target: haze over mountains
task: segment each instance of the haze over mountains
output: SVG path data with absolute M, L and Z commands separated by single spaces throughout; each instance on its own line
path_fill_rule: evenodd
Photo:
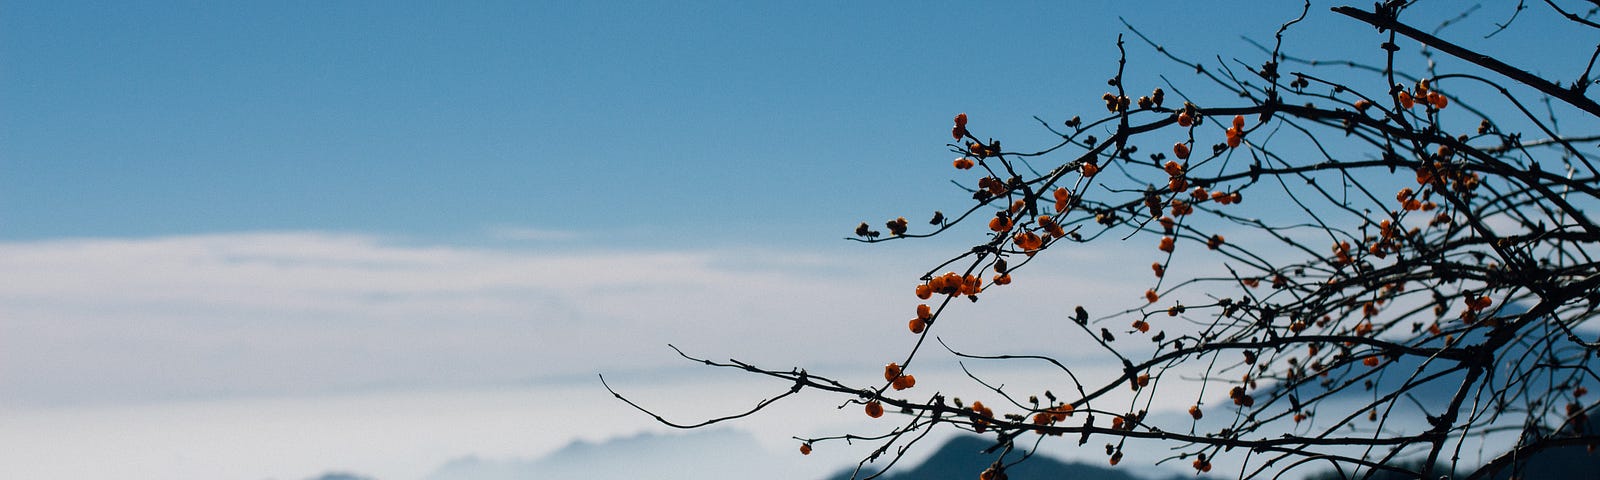
M 579 441 L 537 459 L 501 459 L 465 457 L 448 462 L 429 475 L 424 480 L 519 480 L 556 478 L 669 480 L 674 479 L 777 478 L 849 480 L 855 465 L 835 465 L 832 474 L 811 474 L 819 468 L 830 469 L 826 459 L 802 456 L 797 452 L 772 452 L 762 448 L 752 435 L 738 430 L 709 430 L 677 434 L 643 434 L 595 443 Z M 901 462 L 885 480 L 969 480 L 993 462 L 993 456 L 981 452 L 990 445 L 988 438 L 966 435 L 950 439 L 941 445 L 927 444 L 928 458 L 921 462 Z M 1065 475 L 1078 480 L 1156 480 L 1192 478 L 1170 470 L 1143 468 L 1138 471 L 1066 461 L 1039 454 L 1007 471 L 1011 479 L 1059 478 Z M 330 472 L 311 480 L 388 480 L 364 476 L 356 472 Z M 867 464 L 868 468 L 882 468 L 883 460 Z
M 731 430 L 710 430 L 679 435 L 643 434 L 596 443 L 578 441 L 538 459 L 489 459 L 473 457 L 460 458 L 443 465 L 425 480 L 511 480 L 554 478 L 619 479 L 680 479 L 743 478 L 751 476 L 781 476 L 788 465 L 799 460 L 798 452 L 786 459 L 762 448 L 749 433 Z

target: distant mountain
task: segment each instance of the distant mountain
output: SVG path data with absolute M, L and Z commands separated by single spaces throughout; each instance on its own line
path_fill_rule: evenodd
M 1390 391 L 1400 387 L 1409 381 L 1442 372 L 1456 365 L 1456 361 L 1439 359 L 1427 362 L 1425 358 L 1407 354 L 1385 364 L 1383 369 L 1394 374 L 1377 375 L 1370 378 L 1371 388 L 1358 385 L 1348 388 L 1329 397 L 1332 401 L 1352 399 L 1364 402 L 1370 400 L 1373 391 Z M 1395 414 L 1422 418 L 1423 412 L 1411 409 L 1415 404 L 1430 405 L 1443 405 L 1448 403 L 1465 376 L 1465 371 L 1443 374 L 1423 388 L 1412 389 L 1409 393 L 1416 402 L 1397 402 Z M 1530 353 L 1529 346 L 1513 342 L 1500 348 L 1499 355 L 1502 361 L 1498 368 L 1503 372 L 1518 369 L 1506 362 L 1518 361 L 1527 362 L 1539 360 L 1543 356 Z M 1296 390 L 1301 398 L 1310 398 L 1326 392 L 1316 381 L 1300 385 Z M 1520 304 L 1508 304 L 1495 311 L 1498 316 L 1510 316 L 1519 315 L 1528 311 L 1528 306 Z M 1442 338 L 1414 345 L 1419 347 L 1440 348 L 1446 346 Z M 1460 339 L 1465 342 L 1480 342 L 1489 330 L 1483 329 L 1472 336 Z M 1354 373 L 1362 373 L 1370 369 L 1357 362 L 1343 367 Z M 1273 390 L 1282 386 L 1263 386 L 1262 391 L 1256 395 L 1257 399 L 1272 395 Z M 1232 401 L 1222 398 L 1220 403 L 1226 405 Z M 1524 379 L 1530 383 L 1536 380 Z M 1433 415 L 1439 412 L 1425 412 Z
M 1577 445 L 1546 449 L 1527 455 L 1522 459 L 1495 473 L 1491 478 L 1498 480 L 1507 480 L 1512 478 L 1531 479 L 1557 478 L 1570 479 L 1600 479 L 1600 452 L 1592 451 L 1586 446 Z M 1582 426 L 1582 432 L 1600 432 L 1600 417 L 1590 417 L 1589 421 Z M 1558 434 L 1562 436 L 1573 435 L 1575 432 L 1568 430 Z
M 994 444 L 991 439 L 969 435 L 955 438 L 937 449 L 926 461 L 915 466 L 899 465 L 881 479 L 887 480 L 972 480 L 994 461 L 994 455 L 981 452 Z M 1496 480 L 1507 480 L 1511 478 L 1534 479 L 1600 479 L 1600 452 L 1590 453 L 1583 445 L 1546 450 L 1530 455 L 1516 466 L 1517 471 L 1503 470 L 1490 477 Z M 1134 470 L 1064 461 L 1041 455 L 1031 458 L 1007 470 L 1009 480 L 1069 479 L 1076 480 L 1150 480 L 1148 469 L 1137 476 Z M 1330 470 L 1303 477 L 1307 480 L 1341 480 L 1346 478 Z M 1161 477 L 1168 480 L 1204 480 L 1208 478 L 1182 474 Z M 834 474 L 827 480 L 848 480 L 854 468 Z M 1379 473 L 1367 480 L 1399 480 L 1404 477 Z M 1600 429 L 1600 418 L 1591 421 L 1590 429 Z M 1443 465 L 1437 471 L 1448 471 Z
M 309 480 L 375 480 L 371 477 L 363 476 L 350 473 L 340 472 L 328 472 Z
M 885 480 L 971 480 L 994 462 L 994 455 L 981 452 L 995 444 L 992 440 L 982 437 L 968 435 L 954 438 L 939 448 L 924 462 L 914 467 L 898 466 L 881 478 Z M 1135 475 L 1128 469 L 1079 463 L 1070 463 L 1042 455 L 1037 455 L 1006 470 L 1008 480 L 1025 480 L 1069 478 L 1075 480 L 1148 480 L 1152 477 Z M 829 480 L 849 480 L 853 469 L 831 476 Z M 1170 480 L 1204 478 L 1190 475 L 1172 475 Z
M 677 435 L 642 434 L 594 443 L 577 441 L 538 459 L 489 459 L 466 457 L 454 460 L 438 468 L 426 480 L 513 480 L 578 478 L 594 480 L 627 479 L 668 480 L 672 479 L 783 478 L 789 462 L 798 461 L 801 456 L 796 454 L 783 458 L 763 449 L 749 433 L 732 430 L 709 430 Z
M 1544 450 L 1528 456 L 1524 461 L 1518 462 L 1512 467 L 1501 470 L 1491 477 L 1496 480 L 1505 480 L 1513 478 L 1532 479 L 1600 479 L 1600 454 L 1590 452 L 1584 446 L 1571 446 Z
M 1584 446 L 1566 446 L 1534 452 L 1489 476 L 1492 480 L 1529 479 L 1580 479 L 1591 480 L 1600 479 L 1600 453 L 1592 453 Z M 1384 472 L 1377 472 L 1370 477 L 1365 477 L 1371 471 L 1363 469 L 1354 477 L 1366 480 L 1410 480 L 1406 476 Z M 1351 478 L 1330 470 L 1307 477 L 1306 480 L 1344 480 Z M 1448 464 L 1440 463 L 1434 469 L 1442 476 L 1449 474 Z M 1420 461 L 1401 462 L 1407 469 L 1415 469 L 1421 465 Z M 1477 467 L 1469 465 L 1456 474 L 1464 475 L 1474 473 Z M 1593 419 L 1588 426 L 1588 432 L 1600 427 L 1600 419 Z M 1460 478 L 1455 475 L 1449 475 L 1453 478 Z

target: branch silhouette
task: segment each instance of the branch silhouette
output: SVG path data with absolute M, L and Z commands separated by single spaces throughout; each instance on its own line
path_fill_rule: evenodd
M 1595 131 L 1564 135 L 1556 125 L 1589 125 L 1600 118 L 1600 105 L 1584 96 L 1593 56 L 1571 89 L 1402 22 L 1410 3 L 1390 0 L 1369 10 L 1345 6 L 1331 12 L 1379 29 L 1377 61 L 1308 59 L 1285 52 L 1311 8 L 1277 26 L 1261 61 L 1183 59 L 1125 20 L 1122 25 L 1160 58 L 1196 75 L 1180 100 L 1166 98 L 1179 88 L 1167 77 L 1147 95 L 1131 98 L 1124 41 L 1098 117 L 1039 122 L 1056 140 L 1028 149 L 978 134 L 981 121 L 957 114 L 951 131 L 957 184 L 971 203 L 953 216 L 936 211 L 923 232 L 902 217 L 882 223 L 887 235 L 863 221 L 849 239 L 868 244 L 970 234 L 973 244 L 918 276 L 912 289 L 921 302 L 906 326 L 915 339 L 877 384 L 854 385 L 803 369 L 770 369 L 738 361 L 714 362 L 678 352 L 686 360 L 788 381 L 792 386 L 743 412 L 694 423 L 671 422 L 606 386 L 618 399 L 674 428 L 694 428 L 753 415 L 802 390 L 828 392 L 886 424 L 882 433 L 800 438 L 802 454 L 829 442 L 876 442 L 854 473 L 877 478 L 936 427 L 991 435 L 995 462 L 979 478 L 1003 478 L 1007 468 L 1063 438 L 1105 439 L 1107 461 L 1184 461 L 1205 473 L 1221 458 L 1243 478 L 1276 478 L 1330 465 L 1346 477 L 1392 474 L 1435 479 L 1443 468 L 1479 479 L 1522 468 L 1530 454 L 1554 448 L 1600 445 L 1588 415 L 1597 406 L 1584 384 L 1600 382 L 1592 363 L 1600 343 L 1593 323 L 1600 305 L 1600 229 L 1587 214 L 1600 206 L 1600 171 L 1593 166 Z M 1148 259 L 1125 261 L 1152 274 L 1143 302 L 1098 317 L 1077 306 L 1048 333 L 1068 335 L 1118 367 L 1111 371 L 1086 371 L 1050 355 L 1012 351 L 1004 338 L 974 339 L 994 353 L 963 352 L 936 335 L 956 302 L 1003 294 L 1009 284 L 1029 281 L 1030 263 L 1063 247 L 1123 240 L 1154 247 Z M 917 359 L 942 353 L 964 362 L 1047 363 L 1073 390 L 1066 396 L 1037 385 L 1004 386 L 961 366 L 983 403 L 937 392 L 915 396 Z M 1396 67 L 1399 36 L 1496 73 L 1493 78 L 1460 72 L 1408 72 Z M 1528 109 L 1530 91 L 1560 102 L 1539 115 Z M 1592 19 L 1546 2 L 1565 21 L 1592 29 Z M 1170 447 L 1168 454 L 1128 448 L 1131 443 Z M 1488 448 L 1494 456 L 1475 460 L 1462 454 Z M 881 469 L 866 467 L 886 454 L 892 456 Z M 944 350 L 921 348 L 931 336 Z M 1476 6 L 1440 25 L 1456 24 Z M 1166 394 L 1184 383 L 1199 388 Z

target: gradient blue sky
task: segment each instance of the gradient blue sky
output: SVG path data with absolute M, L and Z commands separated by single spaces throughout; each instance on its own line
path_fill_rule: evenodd
M 956 2 L 208 2 L 0 1 L 0 272 L 0 424 L 0 448 L 38 461 L 0 467 L 0 475 L 48 478 L 301 477 L 341 465 L 390 478 L 417 478 L 449 458 L 477 454 L 533 456 L 579 436 L 594 439 L 657 428 L 646 418 L 617 417 L 605 397 L 578 401 L 609 423 L 545 425 L 530 450 L 515 450 L 521 430 L 480 438 L 473 433 L 504 426 L 506 419 L 464 411 L 518 412 L 504 400 L 372 399 L 373 392 L 420 395 L 578 378 L 560 391 L 594 393 L 593 372 L 608 371 L 642 380 L 682 364 L 662 346 L 671 341 L 703 354 L 816 366 L 878 366 L 903 334 L 914 278 L 970 242 L 971 236 L 873 246 L 841 241 L 859 221 L 907 216 L 915 227 L 933 211 L 963 208 L 947 146 L 951 115 L 967 112 L 974 131 L 1022 148 L 1053 143 L 1033 119 L 1099 115 L 1123 15 L 1177 53 L 1198 60 L 1235 55 L 1257 65 L 1262 57 L 1239 36 L 1263 40 L 1300 9 L 1295 2 L 1094 1 L 975 4 Z M 1146 272 L 1118 268 L 1116 248 L 1055 253 L 1022 283 L 984 304 L 1017 313 L 1019 332 L 1074 303 L 1123 306 L 1146 288 Z M 272 423 L 390 429 L 387 417 L 360 424 L 347 412 L 381 410 L 385 402 L 420 404 L 403 434 L 385 430 L 367 450 L 261 459 L 251 453 L 305 440 L 292 431 L 252 440 L 226 436 Z M 1572 42 L 1572 51 L 1546 48 L 1549 36 L 1587 39 L 1531 8 L 1510 33 L 1473 44 L 1541 73 L 1567 79 L 1574 54 L 1586 59 L 1593 41 Z M 1368 55 L 1382 39 L 1374 31 L 1330 14 L 1320 1 L 1285 46 L 1297 56 Z M 1133 91 L 1162 85 L 1158 73 L 1188 85 L 1188 75 L 1130 36 L 1128 78 Z M 126 431 L 174 432 L 148 441 L 151 450 L 214 457 L 234 470 L 116 450 Z M 1476 40 L 1511 11 L 1491 4 L 1452 30 Z M 787 435 L 839 431 L 787 431 L 795 422 L 771 420 L 761 439 L 789 448 Z M 949 337 L 993 335 L 982 326 L 953 323 Z M 1459 13 L 1434 2 L 1424 26 Z M 1016 348 L 1063 348 L 1051 339 L 1023 338 Z M 94 455 L 96 466 L 62 460 L 69 455 Z M 553 414 L 535 406 L 519 422 Z
M 1228 33 L 1294 13 L 1294 5 L 1248 9 L 1147 7 L 1159 17 L 1105 2 L 1045 2 L 994 10 L 953 2 L 816 4 L 796 2 L 242 2 L 7 2 L 0 17 L 1 107 L 0 239 L 28 239 L 314 229 L 452 239 L 503 226 L 610 233 L 617 236 L 698 241 L 729 237 L 822 240 L 838 238 L 859 219 L 928 211 L 948 194 L 948 117 L 966 110 L 982 125 L 1029 139 L 1031 115 L 1054 117 L 1093 108 L 1110 70 L 1119 13 L 1163 32 L 1163 16 L 1211 27 L 1206 44 L 1240 43 Z
M 0 238 L 31 239 L 299 229 L 369 232 L 458 240 L 485 229 L 511 227 L 604 233 L 607 240 L 633 244 L 724 239 L 834 239 L 860 219 L 916 213 L 948 205 L 945 135 L 952 112 L 969 111 L 982 131 L 1003 132 L 1018 145 L 1048 140 L 1028 117 L 1061 118 L 1094 111 L 1112 63 L 1121 14 L 1191 59 L 1224 52 L 1254 55 L 1238 36 L 1268 39 L 1271 27 L 1298 12 L 1296 2 L 1043 2 L 987 7 L 951 2 L 814 4 L 807 2 L 7 2 L 0 23 Z M 1373 32 L 1330 14 L 1321 3 L 1289 43 L 1290 51 L 1309 56 L 1341 45 L 1325 40 L 1359 34 L 1376 44 Z M 1130 78 L 1155 85 L 1151 72 L 1170 72 L 1170 64 L 1131 41 Z M 1530 36 L 1506 34 L 1490 44 L 1521 59 L 1560 53 L 1524 47 Z M 1507 15 L 1491 7 L 1476 12 L 1465 32 Z M 1522 24 L 1539 26 L 1541 11 L 1531 10 Z

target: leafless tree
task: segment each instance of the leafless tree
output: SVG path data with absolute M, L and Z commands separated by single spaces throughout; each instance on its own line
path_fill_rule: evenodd
M 1256 61 L 1182 59 L 1133 26 L 1104 97 L 1104 116 L 1040 121 L 1060 142 L 1029 150 L 1001 144 L 959 114 L 951 130 L 958 174 L 973 178 L 970 208 L 951 215 L 937 213 L 923 233 L 901 217 L 886 223 L 887 236 L 864 222 L 851 238 L 868 243 L 981 232 L 975 245 L 928 271 L 914 287 L 922 302 L 907 327 L 917 339 L 899 362 L 886 366 L 882 384 L 852 385 L 812 372 L 685 358 L 792 382 L 790 391 L 723 418 L 678 427 L 692 428 L 743 417 L 805 388 L 834 393 L 872 416 L 898 418 L 884 433 L 800 439 L 803 451 L 831 441 L 871 441 L 879 445 L 856 473 L 874 478 L 933 429 L 960 429 L 993 436 L 996 463 L 979 478 L 1003 478 L 1019 444 L 1030 453 L 1058 436 L 1078 445 L 1100 436 L 1112 465 L 1122 460 L 1126 441 L 1160 441 L 1173 448 L 1171 456 L 1141 460 L 1185 462 L 1204 472 L 1220 456 L 1232 456 L 1241 479 L 1336 468 L 1345 475 L 1397 474 L 1436 479 L 1441 464 L 1469 479 L 1488 478 L 1542 449 L 1600 443 L 1586 427 L 1595 402 L 1583 385 L 1594 382 L 1595 329 L 1587 328 L 1600 304 L 1600 227 L 1586 214 L 1600 204 L 1600 172 L 1594 164 L 1596 136 L 1560 130 L 1600 119 L 1600 106 L 1587 95 L 1600 45 L 1599 1 L 1578 8 L 1544 0 L 1542 6 L 1597 36 L 1549 39 L 1554 43 L 1597 42 L 1593 54 L 1573 59 L 1570 78 L 1545 78 L 1406 23 L 1412 1 L 1304 12 L 1279 27 Z M 1095 343 L 1123 368 L 1110 379 L 1094 380 L 1053 357 L 948 352 L 962 358 L 1053 364 L 1071 392 L 994 385 L 972 375 L 994 400 L 988 405 L 915 390 L 914 363 L 929 351 L 949 304 L 994 294 L 1013 281 L 1026 282 L 1030 262 L 1061 248 L 1115 241 L 1149 242 L 1151 257 L 1127 262 L 1151 273 L 1145 304 L 1095 315 L 1081 307 L 1062 313 L 1062 326 Z M 1302 59 L 1281 51 L 1297 22 L 1315 13 L 1373 26 L 1371 61 Z M 1217 96 L 1193 98 L 1168 81 L 1136 89 L 1122 74 L 1129 48 L 1147 51 Z M 1405 72 L 1396 65 L 1403 45 L 1452 62 L 1460 71 Z M 1185 400 L 1155 395 L 1164 382 L 1199 383 L 1201 395 Z M 1159 418 L 1145 412 L 1176 402 L 1190 403 L 1189 417 Z M 1175 268 L 1175 258 L 1216 268 Z M 1466 455 L 1486 443 L 1494 447 L 1488 457 Z M 1528 6 L 1518 3 L 1507 24 Z

